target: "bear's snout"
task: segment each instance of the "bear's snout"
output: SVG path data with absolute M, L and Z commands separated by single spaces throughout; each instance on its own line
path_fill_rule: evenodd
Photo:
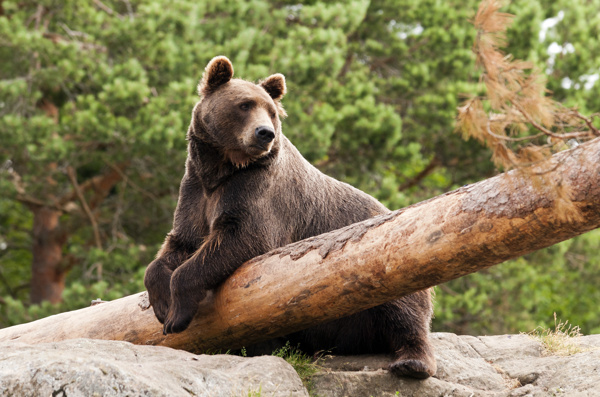
M 265 147 L 271 142 L 274 140 L 275 136 L 275 132 L 273 128 L 268 126 L 260 126 L 255 129 L 255 136 L 259 144 Z

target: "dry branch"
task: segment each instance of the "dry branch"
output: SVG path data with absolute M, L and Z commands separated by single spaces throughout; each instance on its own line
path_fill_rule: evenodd
M 90 338 L 124 340 L 139 344 L 162 345 L 194 351 L 235 348 L 359 311 L 401 296 L 457 278 L 600 227 L 600 138 L 558 154 L 547 161 L 524 171 L 515 170 L 400 210 L 281 248 L 247 262 L 227 280 L 201 308 L 188 330 L 180 334 L 164 336 L 152 310 L 142 310 L 143 293 L 87 308 L 0 330 L 0 342 L 13 340 L 30 343 L 39 343 L 75 338 Z M 563 197 L 557 194 L 552 185 L 537 185 L 531 178 L 540 174 L 555 185 L 560 184 L 569 192 L 573 211 L 579 211 L 578 216 L 565 217 L 561 212 Z
M 70 181 L 83 209 L 91 224 L 93 230 L 96 246 L 98 249 L 102 249 L 101 239 L 96 219 L 88 205 L 77 181 L 76 175 L 75 171 L 72 166 L 67 166 L 67 175 Z

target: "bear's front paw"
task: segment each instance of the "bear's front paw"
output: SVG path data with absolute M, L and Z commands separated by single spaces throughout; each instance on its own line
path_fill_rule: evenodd
M 153 295 L 149 291 L 149 299 L 155 315 L 158 320 L 161 324 L 165 324 L 164 323 L 169 311 L 169 307 L 170 297 L 164 298 L 159 298 L 157 297 L 153 299 Z
M 149 300 L 155 315 L 160 323 L 164 323 L 169 310 L 169 306 L 171 301 L 171 292 L 170 285 L 171 273 L 163 259 L 159 258 L 154 261 L 149 265 L 144 278 L 144 283 L 148 292 Z
M 167 317 L 164 323 L 163 332 L 164 335 L 181 332 L 188 328 L 198 309 L 200 299 L 196 300 L 174 300 L 171 304 Z M 203 293 L 200 298 L 203 298 L 207 293 Z
M 170 310 L 166 320 L 164 323 L 163 332 L 164 336 L 171 333 L 178 333 L 183 331 L 187 329 L 193 318 L 197 308 L 188 307 L 187 309 L 174 310 Z

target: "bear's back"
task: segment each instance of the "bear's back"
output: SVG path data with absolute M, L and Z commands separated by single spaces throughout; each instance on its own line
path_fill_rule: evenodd
M 331 231 L 390 211 L 374 198 L 346 183 L 337 180 L 322 173 L 303 158 L 299 152 L 287 138 L 283 137 L 282 141 L 281 160 L 276 166 L 277 177 L 273 187 L 273 193 L 271 203 L 273 209 L 284 222 L 293 224 L 294 229 L 293 237 L 286 244 Z

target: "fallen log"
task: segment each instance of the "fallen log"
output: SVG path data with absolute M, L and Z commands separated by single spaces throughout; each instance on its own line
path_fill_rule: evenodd
M 179 334 L 163 336 L 161 326 L 141 293 L 113 301 L 0 330 L 0 342 L 12 340 L 29 343 L 40 343 L 76 338 L 123 340 L 138 344 L 159 345 L 199 352 L 236 348 L 354 313 L 404 295 L 460 277 L 573 237 L 600 226 L 600 138 L 557 154 L 547 161 L 525 170 L 508 172 L 400 210 L 277 249 L 247 262 L 204 302 L 188 330 Z M 571 214 L 565 215 L 556 186 L 569 193 Z M 538 183 L 542 175 L 545 183 Z

